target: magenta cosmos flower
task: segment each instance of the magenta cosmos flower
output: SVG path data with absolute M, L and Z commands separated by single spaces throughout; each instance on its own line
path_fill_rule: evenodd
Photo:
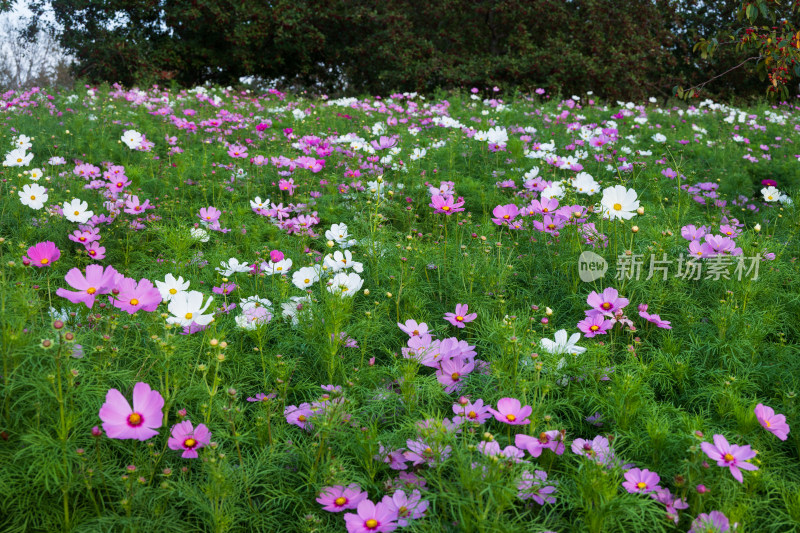
M 57 288 L 56 295 L 67 299 L 73 303 L 84 303 L 89 309 L 93 306 L 96 297 L 100 295 L 110 293 L 114 287 L 116 278 L 119 274 L 113 267 L 109 266 L 105 268 L 99 265 L 91 264 L 86 266 L 86 272 L 85 277 L 78 268 L 73 268 L 65 275 L 65 281 L 73 288 L 78 291 L 69 291 L 63 288 Z
M 765 429 L 773 434 L 783 441 L 787 440 L 788 433 L 791 431 L 786 421 L 786 417 L 782 414 L 775 414 L 773 409 L 760 403 L 759 402 L 754 411 L 759 422 Z
M 656 473 L 645 469 L 633 468 L 624 474 L 626 481 L 622 483 L 623 487 L 630 493 L 647 493 L 661 489 L 658 485 L 661 477 Z
M 497 225 L 507 225 L 513 221 L 520 212 L 519 208 L 514 204 L 509 204 L 505 205 L 499 205 L 494 208 L 492 213 L 495 217 L 491 220 Z
M 60 251 L 53 242 L 48 241 L 38 243 L 27 250 L 28 256 L 22 259 L 39 268 L 47 267 L 60 258 Z
M 700 447 L 706 455 L 713 460 L 717 461 L 717 465 L 723 467 L 728 467 L 734 478 L 741 483 L 743 483 L 743 476 L 739 468 L 752 471 L 759 468 L 745 461 L 755 457 L 756 453 L 749 445 L 743 446 L 728 443 L 724 436 L 720 434 L 713 435 L 714 444 L 703 442 Z
M 495 419 L 501 422 L 512 425 L 522 425 L 530 423 L 527 417 L 532 413 L 532 406 L 521 406 L 521 402 L 514 398 L 503 398 L 497 402 L 497 410 L 491 408 L 487 409 L 494 415 Z
M 464 205 L 464 201 L 460 199 L 457 202 L 452 195 L 434 195 L 431 199 L 431 204 L 428 205 L 434 208 L 436 213 L 443 213 L 447 215 L 450 215 L 456 212 L 465 211 L 462 207 Z
M 585 338 L 591 338 L 597 335 L 605 334 L 613 327 L 614 322 L 605 318 L 603 314 L 598 313 L 591 316 L 588 316 L 577 324 L 577 328 L 584 333 Z
M 173 450 L 183 450 L 182 458 L 198 458 L 197 450 L 210 444 L 211 433 L 205 424 L 199 424 L 195 429 L 190 421 L 186 420 L 173 426 L 168 444 L 169 448 Z
M 476 319 L 477 315 L 476 313 L 468 313 L 469 309 L 467 304 L 456 304 L 455 313 L 446 313 L 443 318 L 458 328 L 464 328 L 466 323 L 470 322 Z
M 382 502 L 375 504 L 369 500 L 362 500 L 357 507 L 357 513 L 346 513 L 344 517 L 348 533 L 360 533 L 387 532 L 394 531 L 398 526 L 397 521 L 398 515 L 390 506 Z
M 138 283 L 132 278 L 123 278 L 117 285 L 118 293 L 115 298 L 110 298 L 112 305 L 130 314 L 134 314 L 139 310 L 150 312 L 154 311 L 161 302 L 161 295 L 159 290 L 155 288 L 152 282 L 145 278 L 141 279 Z
M 515 443 L 517 447 L 526 450 L 532 457 L 536 458 L 540 456 L 544 449 L 549 449 L 557 455 L 562 455 L 565 450 L 565 434 L 558 430 L 551 430 L 540 433 L 538 437 L 534 437 L 518 433 L 515 437 Z
M 618 291 L 613 288 L 606 288 L 600 295 L 596 291 L 592 291 L 587 298 L 587 304 L 591 306 L 594 310 L 585 312 L 588 315 L 596 312 L 613 314 L 618 310 L 622 309 L 628 305 L 629 299 L 618 297 Z
M 368 495 L 367 491 L 362 491 L 358 484 L 352 483 L 348 487 L 340 486 L 324 487 L 316 501 L 322 505 L 324 510 L 330 512 L 339 512 L 350 509 L 356 509 L 361 502 L 367 499 Z
M 120 439 L 136 439 L 144 441 L 158 434 L 157 429 L 161 427 L 163 420 L 162 409 L 164 405 L 164 400 L 160 393 L 151 389 L 147 383 L 139 382 L 133 387 L 133 408 L 118 389 L 110 389 L 107 393 L 105 402 L 99 412 L 99 417 L 103 422 L 102 426 L 109 438 Z

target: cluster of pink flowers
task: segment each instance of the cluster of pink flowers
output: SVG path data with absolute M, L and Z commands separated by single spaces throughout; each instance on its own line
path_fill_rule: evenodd
M 307 431 L 313 430 L 313 423 L 312 418 L 326 416 L 324 415 L 340 416 L 342 421 L 349 421 L 350 415 L 341 409 L 345 404 L 345 399 L 343 395 L 341 386 L 327 385 L 322 385 L 323 394 L 315 401 L 311 403 L 302 403 L 298 406 L 292 405 L 287 406 L 284 410 L 284 416 L 288 424 L 295 425 Z
M 738 247 L 734 239 L 741 234 L 742 224 L 735 219 L 724 217 L 720 224 L 721 235 L 714 235 L 709 227 L 703 226 L 697 227 L 693 225 L 687 225 L 681 228 L 681 234 L 684 239 L 690 241 L 688 249 L 692 257 L 703 259 L 718 256 L 739 256 L 743 254 L 742 248 Z
M 620 297 L 618 291 L 612 288 L 607 288 L 600 293 L 592 291 L 587 298 L 587 304 L 592 308 L 585 311 L 586 318 L 577 324 L 578 329 L 588 338 L 606 334 L 618 323 L 629 328 L 632 331 L 636 331 L 633 322 L 624 315 L 624 308 L 630 303 L 627 298 Z M 658 314 L 648 314 L 648 304 L 639 304 L 638 309 L 640 317 L 660 328 L 671 329 L 671 322 L 663 320 Z
M 398 488 L 392 495 L 386 495 L 377 504 L 368 499 L 368 493 L 364 491 L 357 484 L 353 483 L 345 487 L 340 485 L 323 488 L 316 501 L 322 505 L 324 510 L 330 512 L 340 512 L 354 509 L 356 513 L 345 513 L 344 518 L 348 533 L 377 533 L 394 531 L 397 527 L 407 527 L 411 521 L 424 517 L 430 502 L 423 500 L 420 490 L 407 491 Z

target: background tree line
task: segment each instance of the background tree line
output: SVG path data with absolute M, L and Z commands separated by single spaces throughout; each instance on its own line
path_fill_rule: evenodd
M 639 99 L 649 96 L 669 97 L 675 85 L 697 85 L 741 62 L 742 54 L 722 45 L 712 58 L 703 60 L 692 49 L 699 38 L 734 26 L 741 0 L 363 0 L 37 0 L 26 3 L 35 14 L 26 34 L 31 41 L 42 28 L 56 35 L 65 52 L 74 59 L 74 75 L 94 82 L 117 81 L 127 85 L 173 82 L 187 86 L 210 82 L 233 85 L 245 76 L 286 87 L 306 88 L 331 94 L 348 93 L 384 94 L 393 91 L 430 91 L 437 88 L 502 86 L 505 90 L 517 87 L 527 91 L 540 86 L 567 94 L 591 91 L 611 99 Z M 764 94 L 762 84 L 750 74 L 754 65 L 748 65 L 707 85 L 702 94 L 718 98 Z

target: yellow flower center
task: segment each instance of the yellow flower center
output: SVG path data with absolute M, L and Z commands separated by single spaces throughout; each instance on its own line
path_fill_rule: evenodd
M 770 428 L 771 426 L 771 425 L 770 421 L 766 420 L 764 421 L 765 423 L 767 428 Z
M 424 450 L 424 453 L 427 454 L 432 454 L 433 452 L 431 448 L 430 447 L 426 447 Z
M 505 215 L 504 214 L 503 219 L 507 219 L 506 220 L 510 218 L 510 216 L 509 215 Z
M 169 293 L 173 295 L 177 293 L 177 289 L 173 288 L 170 288 L 172 289 L 169 289 Z
M 191 313 L 186 313 L 185 315 L 185 319 L 187 320 L 191 320 L 193 316 L 193 314 Z
M 610 302 L 605 302 L 600 306 L 605 310 L 611 309 L 612 305 Z
M 730 462 L 734 460 L 734 458 L 731 453 L 726 453 L 723 457 L 725 461 L 726 461 Z
M 21 163 L 23 160 L 22 158 L 18 158 L 17 161 L 17 163 Z
M 509 422 L 513 422 L 516 420 L 516 416 L 512 414 L 510 414 L 506 415 L 506 417 Z
M 137 426 L 141 425 L 143 421 L 141 415 L 137 413 L 133 413 L 129 415 L 127 420 L 129 425 L 133 426 Z
M 91 287 L 87 289 L 87 293 L 91 295 L 95 294 L 96 292 L 96 288 L 92 287 Z
M 613 205 L 613 209 L 617 211 L 621 210 L 622 209 L 622 205 L 618 203 L 616 203 Z
M 443 206 L 442 209 L 444 211 L 450 211 L 451 207 L 449 206 Z
M 646 488 L 647 486 L 645 482 L 638 482 L 636 486 L 637 488 L 641 490 Z
M 75 212 L 74 210 L 74 215 L 77 216 L 81 213 L 77 210 Z
M 309 282 L 310 284 L 310 280 L 311 279 L 308 278 L 304 279 L 304 283 L 308 284 Z
M 459 315 L 455 317 L 457 321 L 462 322 L 464 319 L 464 317 Z
M 45 258 L 42 258 L 44 259 L 41 259 L 41 264 L 45 265 L 49 263 L 49 259 Z
M 139 304 L 139 303 L 138 299 L 135 298 L 130 300 L 130 305 L 131 305 L 135 306 Z
M 477 418 L 477 413 L 474 411 L 470 411 L 467 415 L 468 418 L 473 419 Z
M 190 448 L 194 447 L 197 443 L 195 439 L 191 438 L 187 438 L 184 442 L 184 447 L 189 448 Z
M 451 379 L 454 381 L 458 381 L 459 377 L 460 379 L 460 374 L 456 372 L 455 372 L 451 374 Z
M 347 499 L 345 497 L 341 496 L 334 500 L 334 503 L 338 506 L 342 506 L 347 503 Z
M 36 198 L 36 196 L 35 195 L 31 195 L 30 198 L 31 200 L 35 200 Z
M 596 331 L 600 329 L 599 326 L 595 325 L 592 325 L 589 329 L 592 331 Z
M 369 529 L 373 530 L 378 527 L 378 521 L 374 519 L 370 519 L 365 522 L 365 526 Z
M 405 506 L 401 506 L 398 510 L 398 512 L 399 516 L 404 517 L 408 515 L 408 508 Z
M 299 415 L 298 418 L 299 421 L 303 422 L 307 420 L 307 417 L 304 415 Z

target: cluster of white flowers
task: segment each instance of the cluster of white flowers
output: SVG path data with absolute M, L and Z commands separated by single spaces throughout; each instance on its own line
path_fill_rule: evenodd
M 793 201 L 787 194 L 783 193 L 774 186 L 769 186 L 762 188 L 760 192 L 762 193 L 763 197 L 766 202 L 779 202 L 785 205 L 792 205 Z
M 35 154 L 26 152 L 32 147 L 32 139 L 25 135 L 19 135 L 14 139 L 13 144 L 14 148 L 5 155 L 3 166 L 10 167 L 24 167 L 29 165 Z

